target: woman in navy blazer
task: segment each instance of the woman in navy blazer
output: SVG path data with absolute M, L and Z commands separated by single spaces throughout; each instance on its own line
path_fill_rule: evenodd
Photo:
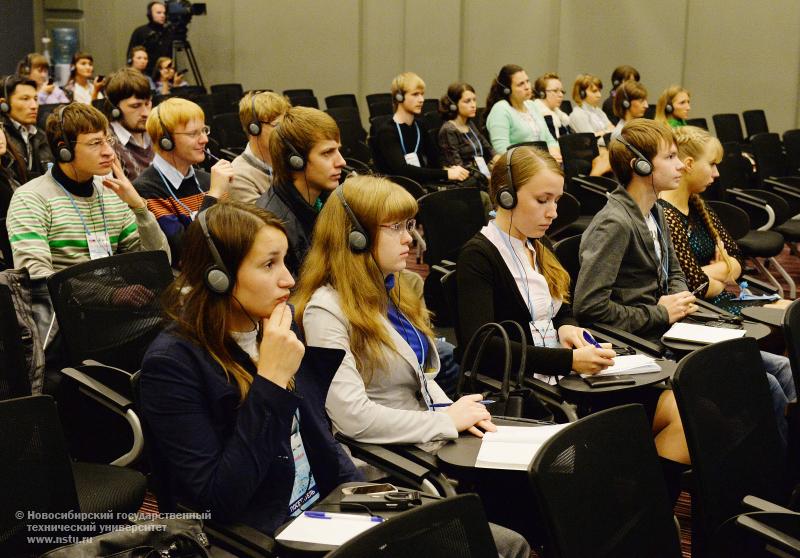
M 181 273 L 165 295 L 165 308 L 172 322 L 152 343 L 143 361 L 140 388 L 141 408 L 152 438 L 162 488 L 159 503 L 162 510 L 174 510 L 177 500 L 202 511 L 209 510 L 214 521 L 244 523 L 271 535 L 276 528 L 332 491 L 337 485 L 360 478 L 351 461 L 332 437 L 324 406 L 329 385 L 344 356 L 343 351 L 305 347 L 292 330 L 292 309 L 286 303 L 294 282 L 284 263 L 288 243 L 281 223 L 263 209 L 234 202 L 224 202 L 200 214 L 186 233 Z

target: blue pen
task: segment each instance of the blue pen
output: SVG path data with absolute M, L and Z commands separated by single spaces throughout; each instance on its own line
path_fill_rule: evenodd
M 592 345 L 597 348 L 602 348 L 598 342 L 587 332 L 589 331 L 584 330 L 583 333 L 583 337 L 586 341 Z
M 379 523 L 383 521 L 383 518 L 378 516 L 356 515 L 347 514 L 343 519 L 357 519 L 364 520 L 376 523 Z M 320 519 L 334 519 L 335 517 L 328 514 L 328 513 L 316 511 L 308 511 L 304 512 L 305 517 Z
M 430 406 L 433 408 L 443 408 L 448 407 L 452 405 L 452 403 L 435 403 Z M 481 404 L 486 405 L 487 405 L 495 403 L 495 400 L 483 400 L 478 402 Z

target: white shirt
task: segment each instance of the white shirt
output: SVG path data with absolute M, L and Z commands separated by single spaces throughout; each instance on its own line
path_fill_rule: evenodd
M 177 191 L 180 187 L 182 182 L 186 179 L 195 175 L 195 171 L 194 167 L 190 166 L 187 175 L 183 176 L 180 172 L 167 161 L 157 153 L 156 153 L 153 160 L 153 165 L 169 183 L 169 185 Z
M 569 116 L 558 108 L 552 111 L 541 99 L 536 99 L 534 102 L 542 115 L 545 116 L 550 115 L 553 119 L 555 131 L 555 136 L 556 140 L 560 136 L 559 131 L 559 127 L 569 127 L 570 121 Z
M 94 89 L 94 83 L 88 81 L 86 87 L 82 86 L 76 81 L 73 84 L 73 101 L 85 104 L 92 104 L 92 96 Z M 102 93 L 98 93 L 97 99 L 102 99 L 103 97 Z
M 257 340 L 258 329 L 253 329 L 252 331 L 246 332 L 230 332 L 233 339 L 237 344 L 251 359 L 254 363 L 258 363 L 259 351 Z
M 128 130 L 118 121 L 111 122 L 111 126 L 117 138 L 122 145 L 125 146 L 134 138 L 133 134 Z M 144 139 L 144 145 L 138 147 L 146 148 L 150 146 L 152 142 L 148 134 L 146 133 L 141 134 Z M 138 145 L 135 140 L 134 139 L 134 144 Z
M 656 222 L 654 218 L 652 213 L 648 212 L 645 218 L 645 222 L 652 237 L 654 243 L 656 256 L 659 261 L 661 261 L 662 253 L 660 238 L 660 233 Z

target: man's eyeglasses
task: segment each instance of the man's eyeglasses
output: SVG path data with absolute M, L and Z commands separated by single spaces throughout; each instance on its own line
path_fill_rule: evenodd
M 186 135 L 193 139 L 197 139 L 201 134 L 207 136 L 210 134 L 211 128 L 206 125 L 197 130 L 190 132 L 173 132 L 173 135 Z
M 415 219 L 408 219 L 410 220 L 398 222 L 390 225 L 380 225 L 381 228 L 387 229 L 394 234 L 399 234 L 403 231 L 407 231 L 410 235 L 415 228 L 416 224 Z
M 97 150 L 101 148 L 106 143 L 109 147 L 113 147 L 116 143 L 116 137 L 110 136 L 104 139 L 96 139 L 89 142 L 74 142 L 77 144 L 86 145 L 89 149 L 93 150 Z

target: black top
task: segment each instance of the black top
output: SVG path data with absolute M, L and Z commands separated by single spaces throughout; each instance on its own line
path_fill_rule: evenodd
M 611 95 L 605 100 L 602 106 L 603 111 L 605 112 L 612 124 L 616 125 L 620 119 L 614 114 L 613 109 L 614 92 L 612 91 Z
M 531 374 L 568 375 L 572 367 L 572 348 L 549 348 L 534 346 L 529 324 L 531 319 L 530 311 L 500 253 L 491 241 L 479 232 L 464 245 L 458 259 L 457 270 L 458 296 L 458 321 L 459 335 L 466 341 L 485 323 L 512 320 L 522 325 L 528 339 L 526 372 Z M 571 305 L 564 302 L 552 320 L 556 329 L 563 325 L 578 325 L 572 316 Z M 502 357 L 502 342 L 495 337 L 495 343 L 490 343 L 486 357 L 487 362 Z M 517 355 L 521 349 L 520 344 L 512 341 L 512 348 L 515 354 L 514 370 L 518 365 Z M 551 251 L 551 243 L 547 238 L 541 238 L 542 244 Z
M 429 140 L 429 134 L 424 122 L 420 119 L 416 119 L 411 125 L 396 123 L 391 117 L 378 124 L 375 131 L 378 147 L 390 173 L 407 177 L 419 182 L 426 183 L 448 180 L 447 171 L 440 167 L 437 149 Z M 415 151 L 415 146 L 421 167 L 417 167 L 406 162 L 405 155 Z M 398 125 L 402 136 L 402 144 L 398 132 Z
M 302 263 L 310 247 L 313 228 L 318 214 L 317 210 L 305 199 L 293 184 L 280 184 L 276 183 L 256 201 L 256 205 L 263 208 L 272 213 L 282 221 L 286 229 L 289 247 L 285 263 L 292 275 L 297 278 Z
M 27 169 L 27 181 L 40 176 L 47 172 L 48 164 L 54 161 L 44 130 L 37 128 L 37 133 L 29 137 L 29 144 L 25 143 L 20 132 L 7 114 L 0 116 L 0 121 L 3 125 L 7 141 L 23 159 Z M 11 166 L 10 169 L 14 178 L 19 182 L 23 182 L 23 178 L 17 175 L 15 166 Z
M 150 21 L 149 23 L 136 28 L 133 32 L 130 39 L 127 51 L 127 56 L 131 56 L 131 49 L 136 46 L 144 46 L 148 55 L 148 64 L 145 72 L 148 76 L 152 73 L 156 62 L 159 57 L 172 57 L 172 33 L 167 30 L 164 26 Z
M 52 177 L 72 195 L 82 197 L 90 197 L 94 192 L 94 177 L 90 177 L 88 180 L 81 183 L 73 180 L 65 174 L 57 163 L 52 166 Z

